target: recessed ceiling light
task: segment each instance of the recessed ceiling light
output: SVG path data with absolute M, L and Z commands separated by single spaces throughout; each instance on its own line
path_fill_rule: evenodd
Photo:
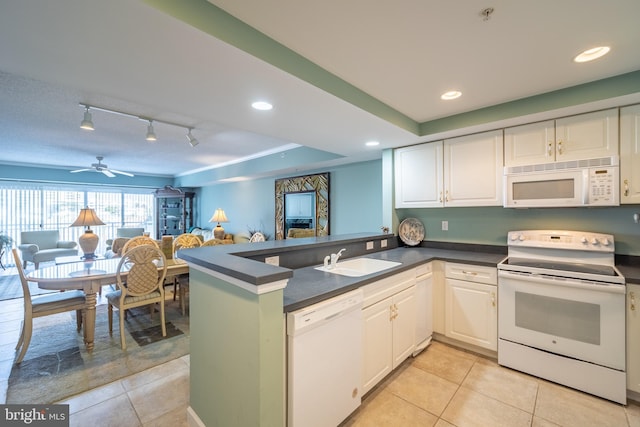
M 601 46 L 586 50 L 581 53 L 574 58 L 574 62 L 578 62 L 579 63 L 591 61 L 599 58 L 605 55 L 610 51 L 610 47 L 606 46 Z
M 379 144 L 379 142 L 377 141 L 369 141 L 365 143 L 365 145 L 371 147 L 380 145 Z
M 273 108 L 272 104 L 269 103 L 264 101 L 259 101 L 252 103 L 252 107 L 255 109 L 263 111 L 271 110 Z
M 463 94 L 459 91 L 453 90 L 451 91 L 449 91 L 442 94 L 441 97 L 442 100 L 452 100 L 460 97 Z

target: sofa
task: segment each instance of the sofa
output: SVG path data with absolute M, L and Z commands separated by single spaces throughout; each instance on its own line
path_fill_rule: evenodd
M 40 262 L 53 261 L 56 257 L 71 256 L 78 255 L 77 243 L 73 241 L 64 241 L 59 239 L 59 230 L 45 230 L 41 231 L 26 231 L 20 233 L 21 241 L 17 248 L 22 252 L 23 268 L 27 268 L 27 262 L 32 262 L 37 270 Z
M 211 241 L 212 240 L 216 240 L 215 244 L 233 244 L 235 243 L 233 234 L 225 234 L 223 239 L 215 239 L 213 234 L 213 230 L 198 228 L 200 227 L 194 227 L 189 233 L 196 235 L 201 239 L 202 243 Z M 212 244 L 213 242 L 208 243 Z

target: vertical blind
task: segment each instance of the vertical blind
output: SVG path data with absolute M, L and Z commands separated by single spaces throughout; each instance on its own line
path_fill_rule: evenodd
M 7 235 L 13 239 L 15 246 L 20 245 L 20 231 L 49 230 L 59 230 L 61 239 L 76 241 L 84 231 L 83 227 L 70 227 L 77 217 L 81 208 L 88 206 L 95 209 L 97 216 L 104 222 L 106 226 L 91 227 L 100 239 L 97 253 L 104 253 L 106 249 L 106 240 L 115 238 L 117 227 L 143 227 L 151 233 L 154 229 L 154 198 L 152 190 L 131 188 L 103 189 L 87 189 L 80 186 L 55 186 L 40 184 L 21 184 L 0 182 L 0 234 Z M 2 260 L 3 265 L 14 265 L 9 250 L 5 250 Z

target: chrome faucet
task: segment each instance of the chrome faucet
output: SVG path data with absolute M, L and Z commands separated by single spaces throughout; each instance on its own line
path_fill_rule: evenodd
M 342 254 L 343 251 L 346 251 L 345 247 L 336 254 L 331 254 L 330 258 L 331 262 L 331 267 L 332 269 L 335 268 L 338 260 Z

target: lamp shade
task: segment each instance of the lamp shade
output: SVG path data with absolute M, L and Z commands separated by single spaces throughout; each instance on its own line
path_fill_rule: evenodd
M 228 220 L 223 209 L 219 208 L 215 211 L 215 212 L 211 219 L 210 218 L 209 222 L 215 222 L 219 223 L 224 222 L 228 222 Z
M 218 208 L 212 217 L 208 222 L 217 222 L 217 226 L 213 229 L 214 239 L 224 239 L 224 229 L 220 225 L 221 222 L 228 222 L 227 218 L 224 211 L 220 208 Z
M 83 257 L 86 259 L 91 259 L 95 257 L 95 251 L 98 245 L 99 237 L 93 233 L 89 226 L 105 225 L 97 216 L 94 209 L 86 207 L 82 209 L 78 217 L 72 225 L 71 223 L 71 227 L 82 226 L 86 227 L 84 234 L 80 236 L 78 242 L 83 251 Z
M 97 216 L 94 209 L 88 207 L 81 209 L 80 213 L 78 217 L 70 227 L 80 226 L 84 226 L 88 227 L 92 226 L 105 225 Z

